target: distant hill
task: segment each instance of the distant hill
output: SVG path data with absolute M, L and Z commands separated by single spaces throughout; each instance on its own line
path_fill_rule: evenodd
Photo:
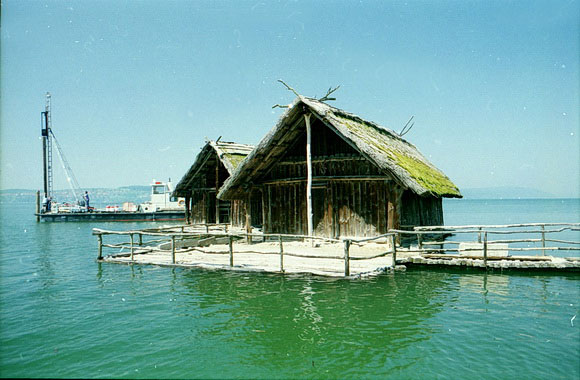
M 554 195 L 537 189 L 522 187 L 488 187 L 486 188 L 475 188 L 461 189 L 462 196 L 467 199 L 522 199 L 545 198 L 555 198 Z

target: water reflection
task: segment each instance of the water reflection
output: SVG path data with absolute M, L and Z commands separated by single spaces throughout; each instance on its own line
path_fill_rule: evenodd
M 298 376 L 321 375 L 331 368 L 333 373 L 348 373 L 355 370 L 352 365 L 353 359 L 361 365 L 381 367 L 388 366 L 407 346 L 430 339 L 432 328 L 424 322 L 438 312 L 450 301 L 447 277 L 444 273 L 424 273 L 420 276 L 392 275 L 364 281 L 330 280 L 320 278 L 228 273 L 204 273 L 189 271 L 179 278 L 188 293 L 200 295 L 188 307 L 205 309 L 215 322 L 202 331 L 203 339 L 219 338 L 234 346 L 243 347 L 245 354 L 242 360 L 277 372 L 291 367 L 299 370 Z M 406 367 L 399 356 L 398 365 Z

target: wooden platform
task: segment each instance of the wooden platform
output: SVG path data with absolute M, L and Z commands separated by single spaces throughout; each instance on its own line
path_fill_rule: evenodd
M 409 267 L 430 267 L 434 266 L 445 267 L 452 267 L 477 268 L 495 270 L 544 271 L 557 271 L 580 272 L 580 261 L 576 258 L 564 258 L 549 256 L 517 256 L 499 257 L 489 256 L 486 261 L 480 256 L 468 256 L 445 254 L 441 255 L 435 254 L 426 254 L 424 255 L 408 255 L 397 258 L 397 263 Z
M 215 244 L 205 247 L 200 247 L 176 249 L 174 265 L 171 250 L 134 249 L 133 257 L 127 252 L 102 257 L 102 262 L 129 264 L 170 266 L 241 271 L 254 271 L 274 273 L 303 273 L 334 277 L 345 277 L 345 266 L 343 252 L 344 247 L 342 243 L 330 244 L 314 244 L 307 242 L 283 242 L 284 254 L 280 257 L 278 242 L 261 242 L 250 244 L 239 241 L 234 244 L 233 265 L 230 265 L 229 245 L 225 244 Z M 367 244 L 363 247 L 353 245 L 350 249 L 350 259 L 349 263 L 350 277 L 357 277 L 378 274 L 392 269 L 392 254 L 368 259 L 362 259 L 386 253 L 388 248 L 385 244 Z

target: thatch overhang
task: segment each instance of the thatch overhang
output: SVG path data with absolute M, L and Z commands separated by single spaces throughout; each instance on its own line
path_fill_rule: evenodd
M 244 159 L 254 148 L 252 145 L 240 144 L 232 142 L 218 141 L 208 141 L 196 158 L 193 164 L 176 186 L 173 195 L 179 197 L 184 197 L 190 194 L 192 188 L 204 173 L 203 167 L 211 160 L 217 157 L 231 176 L 239 165 Z
M 233 199 L 242 198 L 245 192 L 275 165 L 299 135 L 304 133 L 304 113 L 310 112 L 387 175 L 392 178 L 404 188 L 408 189 L 421 196 L 448 197 L 462 197 L 458 188 L 445 174 L 426 159 L 417 148 L 393 131 L 317 100 L 299 95 L 283 114 L 276 125 L 260 142 L 222 186 L 217 198 L 224 199 Z

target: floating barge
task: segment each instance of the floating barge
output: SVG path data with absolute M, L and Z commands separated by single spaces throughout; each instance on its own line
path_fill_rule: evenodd
M 97 212 L 55 213 L 39 213 L 35 214 L 39 219 L 40 222 L 83 222 L 87 221 L 91 222 L 98 221 L 117 221 L 121 222 L 138 221 L 171 221 L 169 220 L 181 221 L 185 220 L 184 211 L 162 211 L 145 213 L 147 212 Z
M 41 208 L 40 199 L 40 194 L 37 192 L 37 211 L 35 214 L 39 222 L 52 222 L 117 221 L 121 222 L 132 221 L 168 221 L 170 220 L 181 221 L 185 220 L 185 208 L 183 199 L 178 199 L 172 196 L 172 187 L 171 182 L 154 181 L 151 183 L 151 191 L 150 200 L 138 206 L 130 202 L 124 202 L 123 207 L 115 206 L 110 206 L 103 209 L 97 209 L 91 208 L 88 212 L 85 207 L 74 205 L 61 205 L 53 202 L 50 211 L 46 211 L 45 204 Z

